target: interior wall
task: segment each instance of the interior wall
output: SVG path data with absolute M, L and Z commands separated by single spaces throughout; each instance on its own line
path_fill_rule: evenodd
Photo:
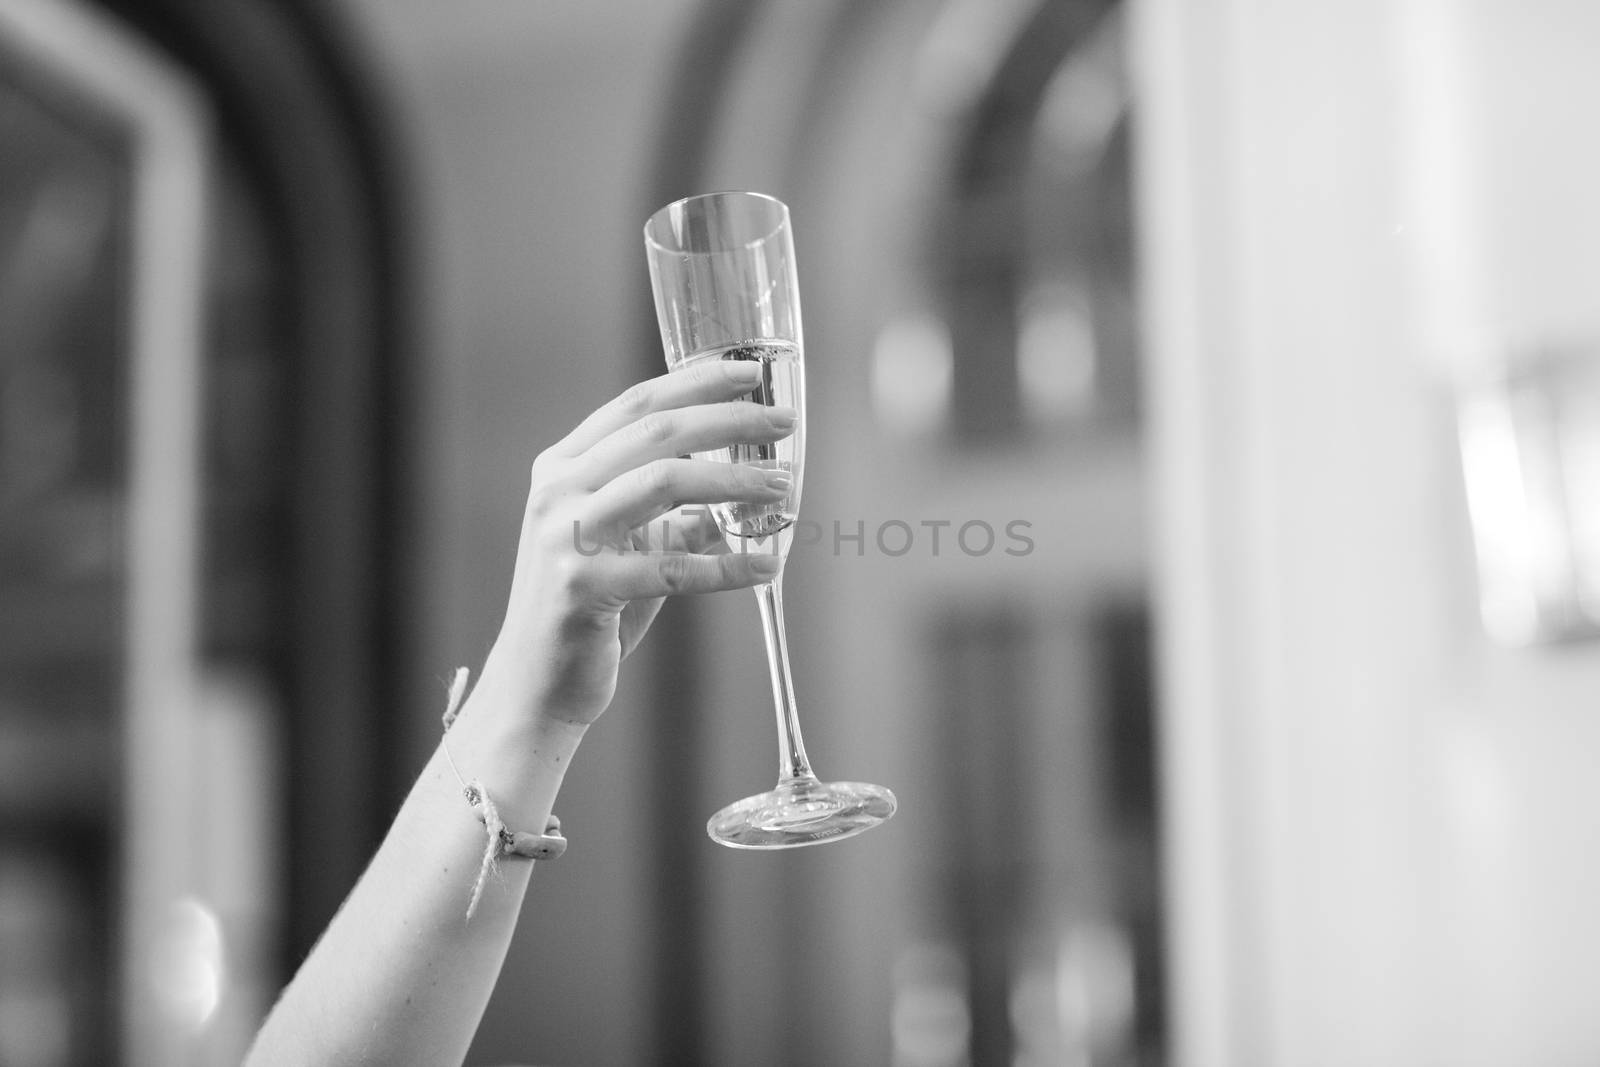
M 1600 801 L 1588 758 L 1600 741 L 1600 647 L 1505 648 L 1489 641 L 1479 621 L 1455 433 L 1452 367 L 1464 357 L 1505 355 L 1537 336 L 1594 332 L 1593 277 L 1593 178 L 1600 156 L 1569 108 L 1599 91 L 1600 12 L 1575 2 L 1351 3 L 1142 0 L 1137 11 L 1154 450 L 1165 691 L 1163 699 L 1179 1062 L 1198 1065 L 1594 1063 L 1600 1052 L 1590 960 L 1600 943 Z M 1442 319 L 1428 313 L 1441 284 L 1451 302 Z M 1466 254 L 1441 259 L 1429 233 Z M 1465 272 L 1483 303 L 1452 288 Z

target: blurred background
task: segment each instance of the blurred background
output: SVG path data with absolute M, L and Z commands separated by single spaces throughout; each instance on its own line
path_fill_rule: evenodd
M 0 1066 L 231 1064 L 360 871 L 437 738 L 448 672 L 482 663 L 504 609 L 529 462 L 587 412 L 662 366 L 639 230 L 656 206 L 699 191 L 758 188 L 792 206 L 809 345 L 808 521 L 788 567 L 788 622 L 807 746 L 822 776 L 891 785 L 902 810 L 883 830 L 832 847 L 763 856 L 718 849 L 701 829 L 713 809 L 771 784 L 775 739 L 754 604 L 733 594 L 669 604 L 568 778 L 558 808 L 574 847 L 542 867 L 471 1063 L 1074 1067 L 1592 1064 L 1600 1061 L 1593 972 L 1600 950 L 1600 644 L 1600 154 L 1587 104 L 1600 96 L 1600 10 L 1580 0 L 870 0 L 209 0 L 0 0 Z

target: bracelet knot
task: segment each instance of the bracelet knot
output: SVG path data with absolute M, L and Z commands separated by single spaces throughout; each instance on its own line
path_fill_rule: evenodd
M 446 739 L 441 744 L 448 763 L 462 789 L 463 796 L 485 827 L 487 837 L 485 851 L 467 908 L 467 919 L 471 919 L 481 898 L 485 883 L 500 856 L 511 856 L 536 860 L 556 859 L 565 852 L 567 841 L 560 831 L 560 820 L 553 814 L 549 816 L 542 834 L 512 831 L 506 827 L 487 789 L 477 779 L 470 782 L 463 780 L 450 754 Z M 470 674 L 466 667 L 457 668 L 451 682 L 443 722 L 445 737 L 459 715 Z

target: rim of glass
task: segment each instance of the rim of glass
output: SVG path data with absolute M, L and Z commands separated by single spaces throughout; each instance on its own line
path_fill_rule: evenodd
M 744 247 L 760 244 L 774 237 L 789 222 L 789 208 L 785 202 L 773 195 L 749 190 L 721 190 L 683 197 L 662 206 L 648 217 L 643 227 L 643 236 L 650 247 L 666 254 L 692 256 L 708 256 L 726 254 L 727 249 L 701 252 L 684 250 L 663 244 L 652 235 L 652 228 L 656 221 L 673 210 L 696 201 L 742 198 L 764 201 L 779 208 L 779 218 L 770 230 L 745 242 Z

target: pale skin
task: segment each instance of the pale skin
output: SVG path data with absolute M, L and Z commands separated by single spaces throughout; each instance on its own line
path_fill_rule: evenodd
M 463 776 L 484 783 L 509 829 L 542 832 L 567 769 L 584 736 L 613 698 L 620 662 L 637 646 L 666 595 L 739 589 L 769 581 L 780 564 L 774 556 L 719 553 L 720 536 L 701 505 L 725 501 L 772 502 L 788 492 L 784 481 L 756 468 L 678 458 L 691 452 L 778 440 L 793 432 L 795 411 L 739 401 L 760 373 L 754 363 L 716 362 L 641 383 L 597 411 L 534 462 L 506 616 L 476 684 L 448 735 L 449 755 Z M 527 893 L 534 862 L 504 857 L 469 922 L 465 912 L 487 840 L 441 747 L 423 769 L 371 863 L 268 1017 L 246 1060 L 247 1067 L 379 1064 L 395 1067 L 462 1063 L 497 978 Z

